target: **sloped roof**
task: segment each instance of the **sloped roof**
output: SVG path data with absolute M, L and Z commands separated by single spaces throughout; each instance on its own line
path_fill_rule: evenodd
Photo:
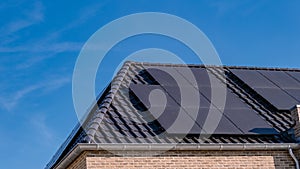
M 78 125 L 67 140 L 61 147 L 46 168 L 50 168 L 61 159 L 78 143 L 176 143 L 186 144 L 201 143 L 292 143 L 296 142 L 291 133 L 294 122 L 291 118 L 290 108 L 300 102 L 300 69 L 295 69 L 232 67 L 226 67 L 195 65 L 181 65 L 126 62 L 112 82 L 100 96 L 98 101 L 98 105 L 93 108 L 82 126 Z M 225 124 L 230 124 L 239 132 L 234 133 L 226 132 L 222 132 L 224 127 L 218 125 L 221 132 L 204 135 L 199 135 L 191 133 L 183 137 L 179 135 L 168 133 L 159 119 L 154 118 L 153 114 L 149 113 L 147 102 L 138 96 L 137 90 L 132 88 L 141 86 L 142 89 L 162 87 L 167 91 L 170 96 L 174 96 L 166 87 L 169 84 L 163 84 L 165 79 L 160 73 L 156 74 L 149 70 L 153 68 L 177 70 L 187 68 L 191 70 L 195 75 L 197 82 L 202 81 L 205 75 L 198 75 L 200 69 L 211 73 L 213 78 L 227 86 L 227 93 L 231 94 L 227 99 L 225 110 L 231 111 L 236 108 L 250 111 L 257 116 L 255 121 L 259 120 L 275 132 L 268 133 L 254 132 L 246 132 L 236 119 L 225 113 L 223 119 L 229 121 Z M 210 92 L 210 88 L 198 84 L 201 95 L 201 110 L 206 110 L 210 107 L 205 106 L 205 103 L 211 104 L 210 99 L 205 97 Z M 285 97 L 291 101 L 282 103 L 276 101 L 276 94 L 278 94 L 279 100 Z M 176 98 L 173 97 L 174 103 L 173 108 L 182 106 L 176 102 Z M 231 100 L 236 99 L 239 103 L 238 108 Z M 188 77 L 183 74 L 182 78 L 190 82 Z M 271 90 L 271 95 L 265 92 Z M 282 81 L 283 75 L 286 79 Z M 253 83 L 253 79 L 258 81 Z

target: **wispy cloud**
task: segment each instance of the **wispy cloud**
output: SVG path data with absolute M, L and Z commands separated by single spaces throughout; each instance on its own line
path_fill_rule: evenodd
M 267 1 L 252 1 L 250 0 L 238 1 L 238 3 L 231 3 L 227 1 L 222 1 L 216 0 L 218 1 L 211 1 L 211 3 L 210 3 L 212 7 L 216 8 L 217 12 L 217 15 L 221 16 L 225 16 L 230 13 L 233 12 L 239 12 L 239 15 L 246 16 L 250 15 L 256 11 L 257 10 L 265 6 L 266 2 Z
M 8 23 L 0 28 L 2 34 L 0 36 L 2 36 L 3 37 L 11 34 L 21 30 L 32 25 L 37 23 L 43 21 L 44 17 L 44 7 L 42 3 L 38 1 L 34 3 L 32 8 L 22 11 L 25 14 L 21 18 Z
M 37 37 L 29 42 L 25 42 L 18 46 L 0 45 L 0 53 L 23 53 L 25 52 L 32 57 L 17 65 L 15 69 L 24 69 L 28 68 L 48 59 L 56 56 L 57 54 L 65 52 L 79 52 L 85 42 L 60 41 L 63 36 L 64 32 L 68 31 L 74 28 L 83 24 L 90 19 L 99 12 L 101 8 L 107 2 L 102 2 L 86 6 L 78 12 L 78 16 L 72 21 L 63 25 L 61 28 L 56 30 L 56 31 L 41 37 Z M 20 38 L 14 33 L 22 29 L 39 22 L 43 21 L 44 15 L 44 8 L 42 3 L 36 2 L 35 6 L 33 11 L 26 12 L 28 18 L 17 20 L 4 26 L 1 30 L 9 30 L 5 33 L 10 35 L 2 39 L 2 44 L 8 44 Z
M 34 10 L 31 10 L 27 11 L 27 15 L 29 19 L 30 20 L 34 22 L 40 22 L 44 20 L 44 12 L 45 8 L 43 4 L 41 3 L 43 2 L 38 1 L 36 2 L 35 2 L 33 6 L 34 6 L 33 9 Z
M 45 93 L 52 92 L 50 91 L 56 90 L 64 86 L 70 82 L 71 80 L 71 78 L 67 77 L 64 77 L 60 78 L 53 80 L 44 87 L 43 90 Z
M 102 1 L 99 3 L 95 3 L 82 8 L 78 13 L 74 20 L 68 23 L 66 23 L 60 28 L 46 36 L 39 40 L 39 42 L 43 41 L 44 42 L 51 42 L 56 40 L 60 38 L 63 34 L 63 33 L 79 26 L 83 24 L 93 17 L 94 16 L 100 11 L 102 6 L 103 6 L 108 2 L 106 1 Z
M 8 111 L 10 111 L 17 107 L 21 100 L 25 98 L 31 93 L 36 92 L 34 91 L 40 90 L 45 94 L 57 89 L 58 89 L 63 86 L 70 82 L 70 78 L 69 78 L 61 77 L 63 78 L 58 78 L 54 80 L 50 81 L 46 81 L 42 83 L 35 84 L 27 86 L 21 89 L 9 94 L 2 94 L 2 96 L 0 98 L 0 106 Z
M 0 99 L 1 107 L 2 105 L 5 109 L 10 110 L 15 107 L 20 100 L 21 99 L 25 96 L 31 92 L 33 92 L 33 91 L 38 89 L 42 87 L 38 85 L 30 85 L 32 86 L 27 86 L 27 87 L 15 92 L 13 95 L 7 98 L 8 97 L 1 97 Z
M 17 70 L 30 68 L 31 66 L 41 62 L 45 60 L 54 56 L 55 55 L 42 55 L 44 56 L 39 56 L 31 57 L 25 61 L 21 63 L 16 65 L 16 68 Z
M 56 137 L 54 131 L 50 128 L 48 127 L 47 122 L 47 116 L 46 118 L 45 114 L 40 113 L 35 115 L 30 119 L 30 123 L 35 130 L 39 136 L 38 138 L 41 138 L 38 140 L 47 140 L 43 143 L 50 144 L 55 138 Z
M 59 35 L 65 31 L 66 31 L 73 28 L 83 24 L 84 23 L 90 19 L 94 16 L 100 11 L 101 7 L 105 5 L 107 2 L 105 1 L 100 2 L 102 3 L 97 3 L 84 7 L 79 11 L 78 15 L 75 20 L 72 21 L 64 26 L 64 27 L 57 31 L 52 34 L 52 36 L 56 36 Z
M 217 10 L 217 14 L 220 15 L 224 15 L 228 13 L 228 12 L 233 10 L 234 9 L 238 6 L 237 3 L 230 3 L 223 1 L 211 1 L 211 6 L 215 7 Z
M 32 45 L 26 45 L 11 47 L 0 47 L 0 52 L 4 53 L 8 53 L 15 52 L 13 53 L 20 52 L 33 52 L 37 53 L 42 52 L 49 52 L 58 53 L 63 52 L 76 51 L 80 50 L 83 43 L 75 42 L 52 42 L 52 43 L 45 45 L 47 44 L 39 44 L 37 43 Z

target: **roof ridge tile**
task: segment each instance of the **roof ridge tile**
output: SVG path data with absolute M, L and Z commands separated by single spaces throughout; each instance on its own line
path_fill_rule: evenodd
M 105 114 L 108 111 L 109 107 L 114 99 L 114 97 L 121 85 L 123 80 L 127 73 L 130 66 L 130 65 L 134 62 L 126 61 L 115 77 L 110 84 L 111 88 L 109 92 L 110 94 L 110 98 L 108 99 L 103 100 L 101 104 L 103 103 L 105 104 L 103 107 L 99 106 L 102 110 L 101 113 Z M 96 131 L 100 124 L 103 119 L 104 118 L 100 119 L 99 118 L 98 115 L 99 112 L 97 111 L 96 111 L 91 119 L 99 119 L 99 120 L 100 121 L 96 123 L 92 120 L 87 126 L 86 131 L 86 136 L 89 143 L 94 142 L 93 138 L 94 138 Z
M 262 70 L 279 71 L 293 71 L 300 72 L 300 68 L 289 68 L 271 67 L 266 67 L 248 66 L 237 66 L 219 65 L 213 65 L 195 64 L 189 64 L 167 63 L 146 62 L 145 62 L 127 61 L 128 63 L 140 65 L 149 66 L 160 66 L 177 67 L 193 67 L 197 68 L 202 67 L 221 67 L 235 69 L 255 70 Z

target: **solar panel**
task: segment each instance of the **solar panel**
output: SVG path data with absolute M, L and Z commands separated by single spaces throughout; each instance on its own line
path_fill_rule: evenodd
M 210 80 L 206 69 L 202 68 L 177 67 L 176 68 L 172 67 L 149 67 L 145 66 L 146 69 L 153 78 L 161 85 L 162 85 L 165 90 L 175 99 L 177 103 L 181 103 L 181 97 L 180 93 L 183 93 L 187 95 L 193 96 L 195 92 L 199 92 L 199 87 L 206 87 L 210 86 Z M 200 94 L 200 107 L 208 107 L 211 105 L 206 98 Z M 225 85 L 213 75 L 211 77 L 214 84 L 220 85 Z M 211 91 L 210 89 L 206 90 L 205 88 L 206 97 L 210 99 L 210 95 Z M 188 98 L 188 97 L 184 99 L 191 99 L 191 102 L 185 100 L 188 106 L 191 106 L 187 103 L 195 104 L 192 102 L 193 98 Z M 182 91 L 179 90 L 182 89 Z
M 195 86 L 210 86 L 210 82 L 207 70 L 203 68 L 198 68 L 180 67 L 176 67 L 175 69 L 181 74 L 188 80 L 189 80 L 189 83 Z M 194 80 L 191 80 L 192 79 Z
M 198 69 L 195 68 L 190 70 L 194 71 L 193 72 L 196 78 L 196 80 L 198 84 L 198 86 L 223 86 L 224 84 L 221 80 L 216 77 L 216 76 L 205 69 L 204 68 Z
M 199 88 L 200 93 L 204 94 L 202 95 L 205 96 L 210 102 L 211 100 L 211 90 L 212 90 L 210 86 L 204 86 L 206 87 L 202 86 L 200 87 Z
M 181 86 L 192 85 L 179 73 L 178 72 L 175 68 L 169 67 L 149 67 L 145 66 L 146 70 L 160 85 L 177 86 Z
M 158 121 L 166 131 L 170 134 L 195 134 L 197 135 L 201 133 L 204 134 L 236 134 L 238 135 L 243 134 L 239 129 L 235 127 L 233 123 L 232 123 L 224 116 L 222 116 L 220 121 L 219 122 L 214 120 L 213 118 L 211 121 L 206 121 L 206 120 L 209 108 L 201 108 L 197 111 L 199 111 L 198 115 L 196 119 L 192 119 L 184 113 L 177 117 L 178 122 L 175 122 L 176 119 L 170 116 L 173 113 L 170 113 L 171 108 L 163 113 L 165 114 L 159 117 Z M 196 111 L 198 110 L 194 107 L 186 107 L 185 110 L 187 112 Z M 221 115 L 218 109 L 212 109 L 212 114 L 216 114 Z M 206 122 L 206 127 L 208 130 L 208 132 L 201 128 L 203 127 L 205 122 Z M 211 128 L 216 129 L 214 130 L 209 131 L 210 127 Z
M 178 108 L 178 104 L 167 94 L 161 86 L 155 85 L 145 85 L 135 84 L 131 84 L 130 87 L 131 90 L 135 95 L 148 109 L 152 106 L 168 106 L 172 107 L 173 106 L 177 106 Z M 157 98 L 156 99 L 152 99 L 150 104 L 149 97 L 151 95 L 151 93 L 153 98 Z M 166 104 L 163 100 L 162 101 L 163 97 L 165 97 L 167 101 L 167 103 Z M 153 92 L 154 90 L 158 91 L 160 92 Z M 162 94 L 164 95 L 162 98 Z
M 170 134 L 217 134 L 219 135 L 224 134 L 238 135 L 245 134 L 273 134 L 277 132 L 268 125 L 269 124 L 260 123 L 261 121 L 253 123 L 254 122 L 249 123 L 249 116 L 243 116 L 243 118 L 247 117 L 248 121 L 246 119 L 240 123 L 247 123 L 240 127 L 246 132 L 243 132 L 239 129 L 230 121 L 224 116 L 221 116 L 220 112 L 216 109 L 212 109 L 211 112 L 212 114 L 216 114 L 221 117 L 220 121 L 215 121 L 214 119 L 208 120 L 207 117 L 209 109 L 207 108 L 200 108 L 197 118 L 193 120 L 191 117 L 184 113 L 179 114 L 174 108 L 167 107 L 165 112 L 157 118 L 158 121 L 165 130 Z M 192 107 L 184 109 L 188 112 L 191 111 L 195 111 L 196 109 Z M 202 129 L 205 123 L 207 129 Z M 155 111 L 151 111 L 151 114 L 155 114 Z M 259 125 L 257 127 L 253 126 L 257 124 Z M 253 118 L 252 118 L 252 120 L 258 120 Z M 216 130 L 210 130 L 214 128 Z M 174 121 L 178 120 L 178 122 Z M 151 109 L 154 110 L 156 109 Z
M 152 97 L 157 97 L 157 99 L 152 99 L 150 105 L 149 98 L 150 92 L 157 89 L 163 91 L 165 90 L 160 86 L 146 85 L 134 84 L 130 84 L 130 88 L 138 99 L 147 107 L 147 109 L 166 131 L 171 134 L 187 134 L 188 131 L 191 134 L 199 134 L 202 130 L 200 126 L 196 124 L 195 125 L 195 120 L 194 120 L 173 100 L 167 92 L 166 94 L 167 104 L 166 106 L 164 102 L 160 101 L 159 102 L 161 96 L 160 95 L 154 96 Z M 168 86 L 169 91 L 170 93 L 170 88 L 176 88 L 173 86 Z M 179 113 L 181 108 L 183 113 Z M 177 120 L 179 122 L 174 122 Z M 196 105 L 192 105 L 190 106 L 194 106 Z
M 288 89 L 300 88 L 300 83 L 298 82 L 290 76 L 284 72 L 282 71 L 273 71 L 259 70 L 259 72 L 263 74 L 266 77 L 273 82 L 278 86 L 281 88 Z
M 146 69 L 154 79 L 158 81 L 159 83 L 167 92 L 178 104 L 182 103 L 181 99 L 182 99 L 181 93 L 183 93 L 188 96 L 195 96 L 196 91 L 200 97 L 200 107 L 208 107 L 211 105 L 210 104 L 207 99 L 200 94 L 195 84 L 198 81 L 194 80 L 188 80 L 186 79 L 193 78 L 197 78 L 195 77 L 190 77 L 193 76 L 193 72 L 190 68 L 186 67 L 149 67 L 145 66 Z M 193 97 L 185 97 L 184 103 L 186 104 L 182 105 L 183 106 L 195 106 L 195 102 L 193 101 Z M 205 77 L 205 72 L 204 74 L 205 69 L 201 69 L 200 74 L 200 75 Z M 195 71 L 197 69 L 193 68 L 191 68 Z M 206 76 L 208 76 L 207 73 Z
M 207 98 L 206 98 L 202 95 L 200 93 L 200 102 L 199 107 L 202 108 L 206 108 L 210 107 L 211 103 L 209 102 Z
M 160 112 L 161 111 L 161 107 L 152 107 L 149 111 L 157 120 L 164 129 L 170 134 L 197 134 L 201 133 L 201 127 L 194 122 L 196 121 L 191 118 L 191 117 L 187 115 L 185 111 L 183 109 L 180 113 L 179 107 L 166 107 L 164 111 Z
M 300 72 L 293 72 L 289 71 L 291 72 L 286 72 L 290 75 L 299 82 L 300 82 Z
M 156 67 L 150 67 L 152 68 L 147 68 L 146 70 L 159 84 L 164 85 L 176 85 L 176 80 L 174 78 L 175 75 L 173 75 L 173 76 L 164 70 L 162 69 L 164 68 Z
M 273 105 L 280 110 L 288 110 L 292 107 L 298 103 L 298 94 L 293 94 L 289 93 L 286 89 L 295 89 L 299 88 L 299 83 L 294 79 L 289 77 L 285 72 L 279 71 L 253 70 L 249 70 L 229 69 L 233 73 L 247 84 L 253 89 L 260 95 Z M 300 74 L 292 72 L 291 75 L 294 76 L 299 76 L 300 79 Z
M 243 133 L 239 130 L 239 129 L 235 127 L 233 123 L 228 120 L 224 115 L 223 117 L 221 113 L 218 109 L 200 108 L 198 112 L 198 115 L 196 120 L 195 120 L 197 124 L 201 126 L 204 131 L 208 134 L 236 134 L 238 135 Z M 195 108 L 193 107 L 189 107 L 191 108 L 186 108 L 186 111 L 189 112 L 194 110 Z M 208 114 L 208 113 L 212 113 L 209 115 L 213 118 L 207 119 L 208 115 Z M 219 122 L 218 119 L 218 118 L 221 118 Z
M 298 104 L 298 101 L 293 98 L 282 90 L 281 89 L 271 88 L 255 88 L 255 92 L 256 90 L 260 95 L 266 99 L 273 105 L 277 108 L 281 110 L 288 110 L 290 109 L 297 104 Z
M 179 67 L 175 67 L 177 68 L 171 67 L 149 67 L 145 66 L 147 72 L 161 85 L 175 85 L 177 84 L 183 86 L 191 85 L 195 87 L 202 86 L 211 86 L 211 81 L 214 86 L 223 84 L 220 80 L 213 75 L 209 76 L 208 77 L 208 72 L 203 68 L 199 68 Z
M 181 92 L 179 86 L 162 86 L 162 87 L 174 100 L 178 103 L 182 102 L 181 101 Z M 190 90 L 186 90 L 188 91 L 192 90 L 191 88 Z
M 242 108 L 240 109 L 225 109 L 224 113 L 238 128 L 242 130 L 244 134 L 278 134 L 278 132 L 273 128 L 264 120 L 258 115 L 257 114 L 253 109 Z
M 225 109 L 228 108 L 249 108 L 249 105 L 245 103 L 245 102 L 229 89 L 227 89 L 227 93 L 226 100 Z
M 248 70 L 234 69 L 230 69 L 230 71 L 243 81 L 249 86 L 253 88 L 277 88 L 277 86 L 272 83 L 272 82 L 267 79 L 257 71 L 255 70 Z
M 177 86 L 162 86 L 162 87 L 177 103 L 182 106 L 196 106 L 200 105 L 200 107 L 208 107 L 210 106 L 210 102 L 202 95 L 199 92 L 199 91 L 192 86 L 180 86 L 180 88 Z M 197 100 L 200 102 L 195 103 L 195 99 L 192 97 L 197 97 L 197 96 L 201 98 Z M 185 97 L 181 96 L 181 93 L 185 95 Z M 185 99 L 183 103 L 182 99 Z M 196 95 L 195 93 L 197 92 L 198 94 Z
M 225 108 L 247 108 L 250 106 L 241 100 L 243 99 L 240 98 L 234 93 L 229 89 L 226 89 L 226 96 Z M 200 91 L 211 103 L 211 87 L 200 87 Z M 220 98 L 215 98 L 218 99 L 225 98 L 223 97 L 218 97 Z
M 298 102 L 299 104 L 300 102 L 300 89 L 284 89 L 287 93 L 295 98 Z

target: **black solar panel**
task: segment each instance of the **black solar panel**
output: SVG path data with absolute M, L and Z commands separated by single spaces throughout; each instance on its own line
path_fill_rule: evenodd
M 179 107 L 165 107 L 164 111 L 162 113 L 161 111 L 161 107 L 151 107 L 153 108 L 149 109 L 150 113 L 154 116 L 163 128 L 170 134 L 200 134 L 202 130 L 200 126 L 196 124 L 194 120 L 183 110 L 180 113 Z
M 201 93 L 200 96 L 200 103 L 199 107 L 202 108 L 206 108 L 211 106 L 211 103 L 207 100 L 209 99 L 205 98 Z
M 146 68 L 146 71 L 161 85 L 175 85 L 177 84 L 175 79 L 174 78 L 175 76 L 179 76 L 177 75 L 173 75 L 168 72 L 162 67 L 163 68 L 157 67 L 157 68 L 152 67 L 150 68 Z
M 165 91 L 178 103 L 182 102 L 180 101 L 181 99 L 181 92 L 179 87 L 177 86 L 162 86 L 162 87 L 164 90 Z M 186 90 L 189 91 L 194 89 L 188 89 L 190 90 Z M 185 88 L 183 87 L 182 87 L 183 89 Z
M 286 92 L 290 95 L 294 97 L 298 102 L 299 105 L 300 101 L 300 89 L 285 89 Z
M 228 108 L 249 108 L 249 105 L 247 104 L 240 98 L 234 93 L 228 89 L 227 92 L 226 100 L 225 109 Z
M 224 116 L 221 113 L 218 109 L 210 109 L 210 112 L 209 112 L 209 108 L 200 108 L 199 111 L 196 121 L 198 125 L 200 125 L 204 131 L 208 134 L 233 134 L 238 135 L 243 134 L 237 127 Z M 186 111 L 189 112 L 196 108 L 186 108 Z M 209 113 L 211 113 L 210 116 L 213 118 L 207 119 L 208 115 L 208 114 Z M 217 120 L 221 117 L 220 121 Z
M 202 68 L 198 68 L 180 67 L 172 68 L 174 67 L 149 67 L 145 66 L 147 72 L 161 85 L 174 85 L 179 84 L 182 86 L 188 85 L 199 86 L 211 86 L 211 81 L 214 86 L 223 84 L 222 83 L 222 82 L 212 74 L 209 75 L 206 69 Z
M 300 82 L 300 72 L 286 72 L 290 75 L 299 82 Z
M 168 93 L 165 92 L 166 97 L 167 101 L 167 106 L 163 101 L 159 101 L 161 96 L 157 94 L 157 99 L 153 99 L 150 104 L 149 100 L 149 96 L 152 91 L 157 89 L 161 91 L 166 90 L 159 86 L 147 85 L 131 84 L 130 87 L 134 94 L 143 104 L 147 109 L 166 131 L 171 134 L 184 134 L 189 133 L 194 134 L 198 134 L 202 131 L 201 127 L 197 125 L 193 119 L 186 113 L 183 108 L 173 100 Z M 168 86 L 169 92 L 176 87 L 173 86 Z
M 300 80 L 300 73 L 291 72 L 291 76 L 286 73 L 281 71 L 261 70 L 248 70 L 230 69 L 230 71 L 243 81 L 260 95 L 273 105 L 280 110 L 288 110 L 292 107 L 299 103 L 299 96 L 298 92 L 294 90 L 289 89 L 299 89 L 299 84 L 296 78 L 298 76 Z M 295 78 L 290 77 L 292 76 Z
M 277 88 L 277 86 L 267 79 L 261 74 L 256 70 L 248 70 L 234 69 L 230 69 L 230 71 L 247 84 L 251 87 L 254 88 Z
M 131 84 L 130 87 L 131 90 L 134 94 L 148 109 L 152 106 L 160 106 L 158 107 L 164 106 L 168 106 L 172 107 L 173 106 L 178 107 L 178 105 L 164 90 L 161 86 L 155 85 L 145 85 L 135 84 Z M 157 98 L 151 100 L 151 104 L 150 105 L 149 97 L 152 93 L 153 97 L 153 98 Z M 163 94 L 166 99 L 167 103 L 160 101 L 163 99 L 162 94 Z M 155 90 L 159 90 L 159 92 L 152 92 Z
M 183 75 L 178 72 L 175 68 L 169 67 L 149 67 L 145 66 L 146 70 L 160 85 L 176 86 L 180 86 L 193 85 L 188 81 L 186 79 Z M 192 74 L 191 70 L 189 74 Z
M 200 105 L 200 107 L 208 107 L 210 106 L 210 102 L 204 96 L 200 94 L 198 89 L 197 91 L 193 86 L 180 86 L 180 88 L 177 86 L 162 86 L 162 87 L 177 103 L 183 107 L 188 106 L 196 106 Z M 201 98 L 197 100 L 200 102 L 195 103 L 195 99 L 192 97 L 196 97 L 197 96 Z M 185 99 L 183 103 L 182 99 Z M 185 97 L 181 95 L 184 94 L 185 96 Z M 195 93 L 197 92 L 198 94 L 196 95 Z
M 288 110 L 290 109 L 297 104 L 298 104 L 298 101 L 293 98 L 282 90 L 277 88 L 255 88 L 255 92 L 256 91 L 262 96 L 270 102 L 270 103 L 276 107 L 281 110 Z
M 177 67 L 176 70 L 181 74 L 187 79 L 188 79 L 191 84 L 199 86 L 211 86 L 210 83 L 210 81 L 207 70 L 203 68 L 193 68 L 181 67 Z M 193 79 L 195 80 L 190 80 Z
M 204 85 L 210 85 L 210 84 L 206 70 L 201 68 L 200 70 L 194 68 L 184 67 L 149 67 L 145 66 L 146 69 L 153 78 L 158 82 L 177 103 L 181 104 L 182 95 L 180 94 L 183 93 L 189 96 L 194 96 L 197 91 L 198 93 L 199 92 L 198 85 L 197 79 L 200 80 L 199 84 Z M 206 98 L 204 97 L 199 93 L 198 94 L 199 97 L 200 95 L 200 107 L 208 107 L 211 105 L 210 104 Z M 185 100 L 185 105 L 180 105 L 183 106 L 194 106 L 195 102 L 193 102 L 193 97 L 186 97 Z M 191 99 L 190 101 L 188 100 Z
M 225 102 L 225 107 L 230 108 L 248 108 L 249 106 L 249 105 L 243 102 L 241 98 L 240 98 L 234 93 L 229 89 L 226 89 L 226 98 L 222 97 L 216 98 L 217 99 L 226 99 Z M 211 87 L 200 87 L 200 91 L 209 101 L 213 100 L 211 98 Z
M 199 87 L 199 90 L 202 95 L 203 93 L 204 98 L 205 96 L 210 102 L 211 98 L 211 90 L 212 90 L 210 86 L 203 86 Z
M 280 71 L 273 71 L 259 70 L 259 72 L 263 74 L 266 77 L 273 82 L 278 86 L 283 89 L 291 89 L 300 88 L 300 83 L 298 82 L 290 76 L 284 72 Z
M 242 130 L 244 134 L 278 134 L 278 132 L 273 128 L 264 120 L 252 109 L 240 108 L 242 109 L 225 109 L 224 113 L 238 128 Z

